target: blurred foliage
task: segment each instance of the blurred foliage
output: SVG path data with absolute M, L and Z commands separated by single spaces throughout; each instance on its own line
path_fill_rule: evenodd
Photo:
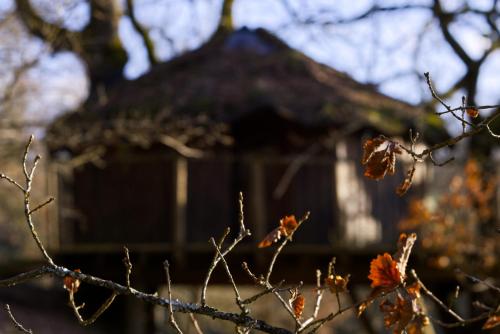
M 450 181 L 449 188 L 436 197 L 414 199 L 410 202 L 408 216 L 399 223 L 399 229 L 407 231 L 416 231 L 419 235 L 422 247 L 426 253 L 432 255 L 427 259 L 430 265 L 439 268 L 452 268 L 459 267 L 467 271 L 482 272 L 492 269 L 498 262 L 496 255 L 500 249 L 496 241 L 497 235 L 493 223 L 497 215 L 495 203 L 497 184 L 497 176 L 486 172 L 476 160 L 469 160 L 465 165 L 462 173 L 455 174 Z

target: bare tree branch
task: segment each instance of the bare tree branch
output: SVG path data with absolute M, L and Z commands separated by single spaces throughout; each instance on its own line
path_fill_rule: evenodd
M 141 37 L 144 43 L 149 61 L 151 65 L 156 65 L 158 62 L 157 56 L 156 56 L 154 44 L 149 35 L 149 33 L 137 19 L 135 14 L 134 5 L 134 0 L 126 0 L 126 11 L 134 27 L 137 32 Z

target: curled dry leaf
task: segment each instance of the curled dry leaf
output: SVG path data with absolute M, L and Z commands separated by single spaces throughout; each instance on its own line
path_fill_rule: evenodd
M 402 183 L 400 184 L 396 190 L 396 192 L 399 196 L 403 196 L 408 191 L 412 184 L 414 174 L 416 169 L 415 165 L 414 164 L 410 170 L 409 169 L 406 176 Z
M 298 224 L 294 215 L 290 215 L 292 216 L 286 216 L 280 220 L 280 228 L 283 235 L 288 236 L 293 233 L 298 226 Z
M 65 278 L 64 276 L 63 285 L 64 289 L 72 293 L 76 293 L 77 292 L 80 285 L 80 281 L 70 276 L 66 276 Z M 75 269 L 74 272 L 76 272 L 80 273 L 82 271 L 79 269 Z
M 298 227 L 298 223 L 294 215 L 289 215 L 291 216 L 286 216 L 280 220 L 280 226 L 276 228 L 269 233 L 265 237 L 258 245 L 259 248 L 264 248 L 269 246 L 276 242 L 283 236 L 287 237 L 291 235 Z
M 408 292 L 410 298 L 415 299 L 421 298 L 420 297 L 420 289 L 421 287 L 419 283 L 418 282 L 414 282 L 414 283 L 406 287 L 406 291 Z
M 471 118 L 475 118 L 479 116 L 479 110 L 477 108 L 471 107 L 470 108 L 466 108 L 466 112 Z
M 394 260 L 393 260 L 391 255 L 387 253 L 382 254 L 384 255 L 378 255 L 376 259 L 372 260 L 370 266 L 370 273 L 368 277 L 372 282 L 371 285 L 372 288 L 382 288 L 386 290 L 390 290 L 398 286 L 401 282 L 401 276 L 399 271 L 397 267 L 398 263 Z
M 281 237 L 281 228 L 279 227 L 270 232 L 270 233 L 266 235 L 264 239 L 258 244 L 258 248 L 264 248 L 269 246 L 278 241 Z
M 409 258 L 413 247 L 418 236 L 414 232 L 408 235 L 405 233 L 401 233 L 398 242 L 398 250 L 394 255 L 394 259 L 397 263 L 397 268 L 402 279 L 406 278 L 406 269 Z
M 300 318 L 302 315 L 305 304 L 305 299 L 301 293 L 297 293 L 296 295 L 292 297 L 291 302 L 292 307 L 296 318 Z
M 380 303 L 380 309 L 384 315 L 384 324 L 386 328 L 394 327 L 393 334 L 400 334 L 404 333 L 405 329 L 412 319 L 414 315 L 412 305 L 407 301 L 403 298 L 398 295 L 396 298 L 396 303 L 393 303 L 386 299 Z
M 500 326 L 500 313 L 498 314 L 494 314 L 489 317 L 485 323 L 482 328 L 484 330 L 493 328 L 498 326 L 499 324 Z
M 424 327 L 430 324 L 430 320 L 429 319 L 426 315 L 422 314 L 418 314 L 414 316 L 414 318 L 406 328 L 406 330 L 407 334 L 424 334 Z
M 325 278 L 324 283 L 325 281 L 325 286 L 331 291 L 329 292 L 336 293 L 347 292 L 347 285 L 349 281 L 350 275 L 345 275 L 347 276 L 343 277 L 339 275 L 329 275 L 329 276 Z
M 386 139 L 382 135 L 373 139 L 369 139 L 363 143 L 363 154 L 362 163 L 365 167 L 364 176 L 377 180 L 382 179 L 387 174 L 393 175 L 395 173 L 396 161 L 396 154 L 401 154 L 402 152 L 397 143 Z
M 380 136 L 375 138 L 366 140 L 363 145 L 363 151 L 362 164 L 366 164 L 371 159 L 373 155 L 377 150 L 386 140 L 383 136 Z

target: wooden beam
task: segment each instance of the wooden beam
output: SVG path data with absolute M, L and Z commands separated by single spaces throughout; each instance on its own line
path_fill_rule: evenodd
M 188 162 L 186 158 L 179 156 L 174 157 L 173 175 L 174 179 L 172 192 L 174 196 L 173 231 L 174 258 L 179 264 L 183 264 L 184 250 L 186 242 L 187 222 L 186 217 L 186 213 L 188 197 Z

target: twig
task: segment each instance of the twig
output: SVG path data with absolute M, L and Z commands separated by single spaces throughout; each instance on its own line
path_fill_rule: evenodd
M 34 135 L 30 135 L 30 136 L 24 150 L 22 161 L 23 170 L 25 178 L 25 180 L 29 180 L 30 178 L 30 174 L 32 174 L 32 170 L 31 172 L 28 172 L 27 163 L 27 159 L 29 152 L 30 147 L 34 139 Z
M 455 160 L 455 157 L 451 157 L 443 162 L 441 163 L 439 163 L 434 159 L 433 154 L 432 152 L 429 152 L 429 158 L 434 165 L 438 167 L 441 167 Z
M 495 134 L 491 129 L 489 125 L 489 123 L 486 123 L 485 125 L 490 135 L 494 137 L 495 138 L 500 138 L 500 135 L 499 134 Z
M 28 170 L 27 161 L 30 147 L 34 139 L 34 135 L 31 135 L 25 147 L 22 160 L 23 171 L 25 178 L 25 188 L 12 178 L 4 174 L 0 174 L 0 179 L 4 179 L 18 188 L 24 194 L 24 215 L 32 236 L 43 256 L 51 266 L 55 266 L 55 264 L 43 245 L 34 226 L 32 218 L 32 214 L 46 205 L 52 202 L 55 199 L 50 198 L 45 202 L 30 210 L 30 204 L 31 188 L 36 168 L 41 158 L 38 154 L 34 160 L 31 170 Z
M 244 222 L 243 201 L 243 195 L 240 191 L 239 198 L 239 208 L 240 206 L 239 215 L 240 229 L 238 235 L 228 247 L 223 251 L 221 251 L 222 256 L 226 256 L 234 247 L 246 237 L 251 235 L 250 230 L 246 229 Z M 206 305 L 206 292 L 207 288 L 211 275 L 213 271 L 216 267 L 221 258 L 217 252 L 215 252 L 214 257 L 208 270 L 202 288 L 200 301 L 201 305 Z M 223 236 L 218 244 L 220 250 L 224 241 L 231 229 L 227 228 Z
M 91 317 L 85 320 L 81 315 L 79 311 L 81 309 L 86 305 L 84 304 L 77 306 L 75 303 L 74 297 L 74 293 L 71 289 L 69 292 L 69 303 L 72 308 L 75 315 L 80 325 L 87 326 L 93 324 L 111 305 L 118 294 L 114 291 L 112 291 L 111 295 L 96 311 Z
M 456 111 L 464 111 L 464 104 L 466 103 L 462 103 L 462 106 L 455 109 L 452 109 L 452 107 L 444 102 L 437 94 L 432 84 L 432 83 L 429 72 L 425 72 L 424 75 L 427 84 L 433 98 L 437 100 L 441 105 L 445 107 L 446 111 L 446 113 L 450 113 L 451 115 L 462 123 L 463 127 L 463 133 L 465 133 L 465 123 L 475 129 L 475 125 L 467 121 L 462 117 L 460 117 L 453 112 Z M 444 113 L 438 113 L 438 115 L 442 115 Z
M 168 303 L 169 317 L 169 322 L 174 329 L 175 329 L 178 334 L 182 334 L 183 333 L 179 327 L 176 321 L 173 313 L 172 302 L 171 285 L 171 281 L 169 269 L 169 263 L 168 261 L 164 261 L 164 267 L 166 275 L 167 281 L 167 286 L 169 305 Z
M 29 212 L 29 215 L 31 215 L 42 208 L 54 201 L 55 199 L 54 197 L 50 197 L 44 202 L 40 204 L 33 209 Z
M 41 158 L 38 154 L 35 158 L 31 170 L 28 170 L 27 164 L 27 160 L 29 152 L 30 147 L 34 139 L 34 135 L 31 135 L 25 147 L 23 156 L 22 161 L 23 170 L 25 178 L 25 188 L 21 187 L 17 182 L 10 178 L 2 177 L 15 185 L 23 192 L 24 196 L 24 212 L 26 221 L 28 225 L 33 238 L 43 256 L 46 260 L 51 266 L 55 266 L 55 264 L 43 245 L 34 226 L 32 218 L 32 213 L 38 209 L 36 207 L 34 211 L 30 209 L 30 202 L 31 188 L 36 168 Z M 43 206 L 47 204 L 41 205 Z
M 300 324 L 300 320 L 296 318 L 294 313 L 290 306 L 283 298 L 279 293 L 279 291 L 274 289 L 273 285 L 268 282 L 265 281 L 263 275 L 259 278 L 256 277 L 249 268 L 246 262 L 243 262 L 242 265 L 243 268 L 249 276 L 253 279 L 255 283 L 263 287 L 267 290 L 272 290 L 272 292 L 285 309 L 292 317 L 296 322 L 298 324 Z
M 214 257 L 208 270 L 207 269 L 207 274 L 205 278 L 203 286 L 202 285 L 201 297 L 200 301 L 201 305 L 206 305 L 206 293 L 209 281 L 212 273 L 217 265 L 219 260 L 220 260 L 219 256 L 217 252 L 215 252 Z M 218 246 L 220 248 L 228 234 L 229 234 L 230 230 L 231 229 L 227 228 L 226 229 L 221 238 L 219 241 Z
M 429 319 L 439 325 L 446 328 L 450 328 L 463 327 L 469 324 L 483 320 L 488 318 L 495 312 L 486 312 L 488 313 L 483 313 L 475 317 L 467 319 L 463 319 L 462 321 L 459 321 L 451 323 L 447 323 L 428 315 Z
M 211 238 L 210 241 L 215 249 L 223 264 L 229 279 L 234 291 L 236 299 L 236 303 L 241 310 L 243 314 L 247 314 L 250 312 L 249 311 L 242 302 L 242 300 L 239 291 L 232 275 L 229 267 L 225 259 L 215 241 L 214 238 Z
M 17 321 L 12 313 L 11 309 L 9 304 L 5 304 L 5 309 L 7 313 L 9 318 L 13 324 L 15 328 L 24 333 L 33 334 L 32 330 L 30 329 L 26 329 L 21 323 Z
M 24 193 L 25 191 L 25 189 L 16 181 L 8 176 L 4 174 L 0 174 L 0 179 L 4 179 L 8 182 L 12 184 L 18 188 L 18 189 Z
M 332 260 L 329 264 L 329 274 L 331 273 L 333 276 L 335 281 L 336 277 L 336 273 L 335 268 L 336 259 L 334 256 Z M 341 308 L 341 303 L 338 289 L 336 287 L 335 292 L 338 307 L 339 311 Z
M 239 192 L 238 205 L 239 203 L 239 219 L 240 229 L 240 233 L 243 231 L 247 231 L 245 226 L 244 223 L 244 200 L 243 193 L 241 192 Z M 250 233 L 249 230 L 248 233 Z
M 318 315 L 320 309 L 322 298 L 324 294 L 324 290 L 321 285 L 321 272 L 318 268 L 318 270 L 316 270 L 316 297 L 314 309 L 312 315 L 308 319 L 303 322 L 302 326 L 305 326 L 316 319 Z
M 200 327 L 198 322 L 195 317 L 193 313 L 190 313 L 189 316 L 192 323 L 197 334 L 204 334 Z
M 464 272 L 460 269 L 456 269 L 457 272 L 462 274 L 473 282 L 476 283 L 480 283 L 497 292 L 500 293 L 500 288 L 494 285 L 493 285 L 485 280 L 483 280 L 471 275 Z
M 274 253 L 270 263 L 268 269 L 267 273 L 265 277 L 265 282 L 268 283 L 270 282 L 270 277 L 272 273 L 274 266 L 275 263 L 279 255 L 288 242 L 291 241 L 294 234 L 298 229 L 302 223 L 309 219 L 310 212 L 306 212 L 306 214 L 299 221 L 296 227 L 281 243 Z
M 465 106 L 457 107 L 450 110 L 453 111 L 458 111 L 462 109 L 462 108 L 469 109 L 473 108 L 479 110 L 492 109 L 496 109 L 500 108 L 500 105 L 484 105 L 482 106 Z M 437 115 L 440 115 L 448 113 L 450 111 L 446 111 L 442 112 L 438 112 Z
M 243 304 L 249 304 L 254 302 L 260 298 L 266 295 L 271 293 L 285 291 L 287 291 L 291 288 L 281 288 L 281 287 L 284 282 L 284 280 L 280 281 L 277 285 L 270 288 L 266 288 L 266 289 L 258 293 L 253 296 L 246 299 L 241 302 Z
M 123 262 L 125 266 L 126 271 L 125 276 L 126 285 L 129 290 L 131 287 L 130 281 L 130 277 L 132 270 L 133 267 L 131 261 L 130 262 L 129 252 L 128 248 L 124 246 L 123 249 L 124 249 L 125 257 L 123 258 Z
M 246 262 L 243 262 L 242 265 L 243 270 L 247 273 L 254 282 L 256 284 L 263 285 L 264 283 L 264 279 L 261 275 L 261 277 L 258 277 L 251 271 Z
M 317 293 L 315 305 L 312 317 L 313 319 L 317 318 L 319 312 L 322 299 L 324 292 L 324 291 L 321 287 L 321 272 L 318 268 L 318 270 L 316 270 L 316 293 Z
M 424 292 L 440 306 L 448 313 L 460 322 L 464 322 L 465 320 L 464 319 L 445 304 L 430 291 L 423 283 L 418 277 L 415 270 L 413 269 L 412 268 L 411 273 L 413 277 L 418 283 Z

